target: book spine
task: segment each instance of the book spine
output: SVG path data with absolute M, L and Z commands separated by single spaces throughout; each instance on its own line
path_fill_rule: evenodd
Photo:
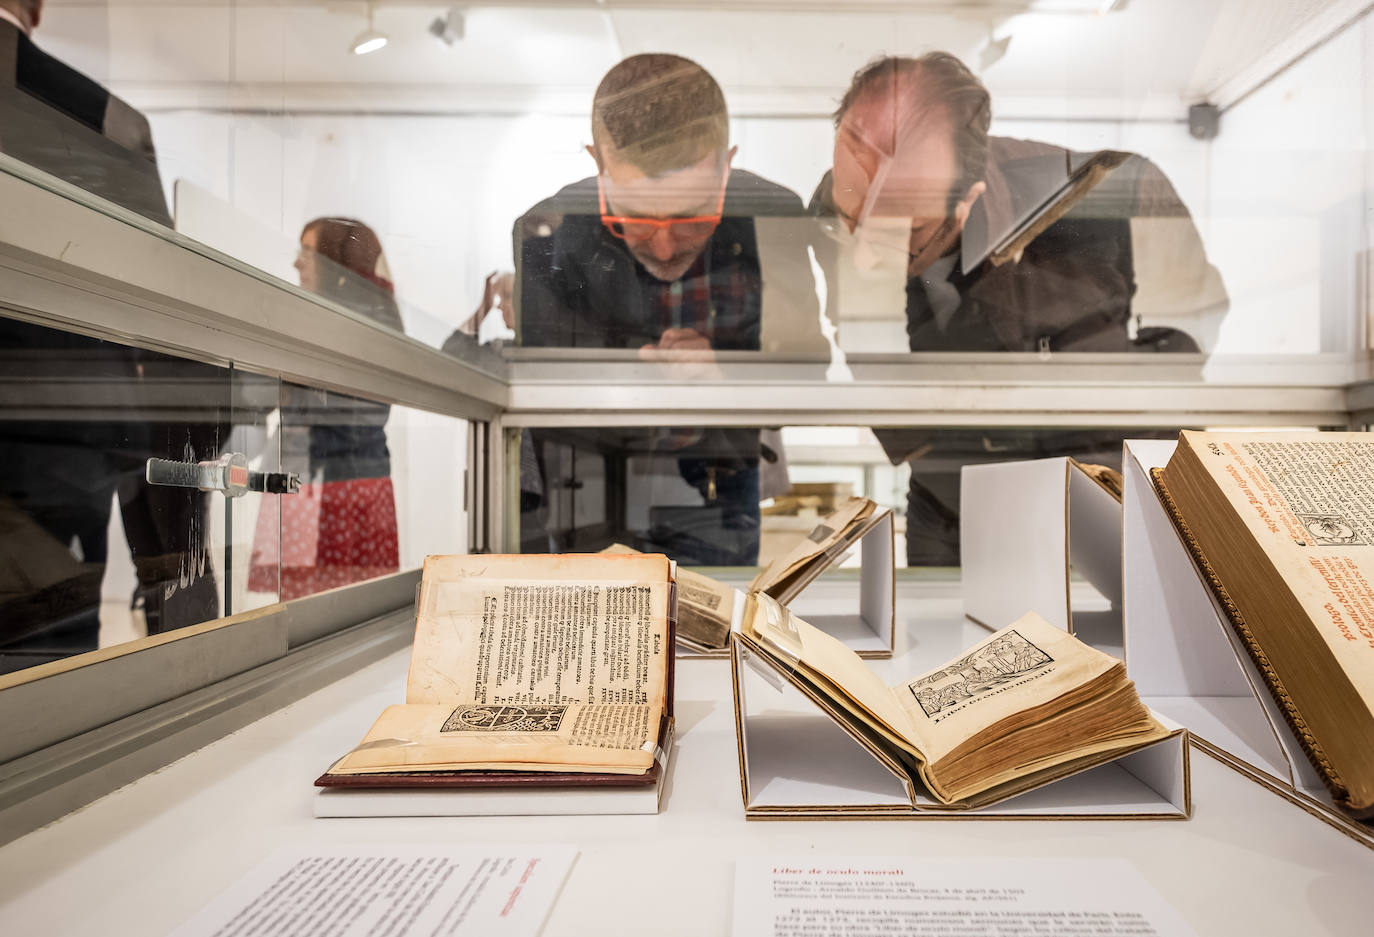
M 1189 551 L 1265 683 L 1288 725 L 1310 761 L 1322 777 L 1336 802 L 1347 809 L 1351 809 L 1349 789 L 1328 759 L 1297 708 L 1263 649 L 1252 633 L 1238 607 L 1219 578 L 1183 517 L 1164 480 L 1163 469 L 1156 467 L 1149 470 L 1155 487 L 1177 532 Z

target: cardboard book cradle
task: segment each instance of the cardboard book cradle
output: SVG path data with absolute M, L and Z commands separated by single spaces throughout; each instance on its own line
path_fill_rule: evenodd
M 1187 819 L 1192 810 L 1186 730 L 1161 718 L 1170 736 L 1108 762 L 1025 791 L 1001 802 L 972 810 L 952 810 L 942 805 L 885 754 L 847 726 L 829 702 L 759 650 L 748 636 L 732 635 L 732 675 L 741 790 L 747 819 Z
M 893 514 L 889 508 L 874 512 L 857 532 L 855 538 L 829 553 L 825 563 L 815 565 L 803 576 L 774 598 L 804 617 L 808 623 L 839 640 L 861 657 L 872 659 L 892 658 L 895 644 L 895 532 Z M 853 591 L 844 587 L 842 597 L 822 594 L 830 583 L 821 574 L 840 565 L 856 548 L 859 552 L 858 612 L 853 612 Z
M 1031 610 L 1091 646 L 1119 657 L 1122 652 L 1121 501 L 1078 462 L 1066 456 L 1044 459 L 964 466 L 961 473 L 960 506 L 961 578 L 965 615 L 993 629 Z M 1099 595 L 1071 587 L 1071 569 L 1081 575 Z
M 1142 700 L 1155 711 L 1189 728 L 1192 745 L 1370 848 L 1374 848 L 1374 824 L 1353 819 L 1339 810 L 1300 746 L 1173 523 L 1152 482 L 1149 470 L 1166 465 L 1176 446 L 1171 440 L 1127 440 L 1124 445 L 1124 602 L 1125 658 Z

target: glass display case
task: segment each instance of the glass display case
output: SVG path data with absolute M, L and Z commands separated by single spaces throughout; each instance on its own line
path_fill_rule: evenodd
M 406 605 L 426 553 L 595 551 L 615 542 L 668 553 L 685 565 L 756 568 L 839 498 L 864 494 L 897 511 L 898 563 L 958 573 L 958 475 L 963 465 L 1060 455 L 1119 465 L 1121 439 L 1216 427 L 1365 427 L 1374 413 L 1369 330 L 1370 21 L 1357 3 L 1005 1 L 964 3 L 634 0 L 347 5 L 0 0 L 0 428 L 6 553 L 0 612 L 0 697 L 69 668 L 86 671 L 130 651 L 208 641 L 216 625 L 264 628 L 272 639 L 206 673 L 202 686 Z M 76 724 L 3 753 L 15 759 L 84 730 Z M 365 50 L 368 29 L 388 42 Z

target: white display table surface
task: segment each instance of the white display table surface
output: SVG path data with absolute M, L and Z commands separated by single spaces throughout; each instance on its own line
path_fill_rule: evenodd
M 1203 935 L 1370 935 L 1369 895 L 1374 881 L 1374 853 L 1196 751 L 1192 763 L 1194 818 L 1186 821 L 744 821 L 726 660 L 679 660 L 677 675 L 678 748 L 660 816 L 604 817 L 314 819 L 312 780 L 355 743 L 385 705 L 402 700 L 409 653 L 399 652 L 48 826 L 0 848 L 0 935 L 135 935 L 150 937 L 167 933 L 279 847 L 365 843 L 571 843 L 582 851 L 544 932 L 548 936 L 617 934 L 616 922 L 635 922 L 638 933 L 697 936 L 730 934 L 735 857 L 747 855 L 896 855 L 1038 859 L 1044 857 L 1124 857 Z M 870 663 L 892 683 L 946 659 L 988 632 L 961 618 L 956 586 L 902 581 L 898 591 L 898 657 Z

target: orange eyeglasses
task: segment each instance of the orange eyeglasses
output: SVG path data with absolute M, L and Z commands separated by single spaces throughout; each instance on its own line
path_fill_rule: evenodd
M 599 206 L 602 223 L 612 235 L 623 240 L 638 242 L 647 241 L 661 230 L 668 229 L 676 237 L 687 240 L 710 235 L 721 222 L 729 171 L 728 165 L 723 175 L 716 209 L 714 214 L 684 217 L 657 218 L 609 215 L 601 173 L 597 175 Z

